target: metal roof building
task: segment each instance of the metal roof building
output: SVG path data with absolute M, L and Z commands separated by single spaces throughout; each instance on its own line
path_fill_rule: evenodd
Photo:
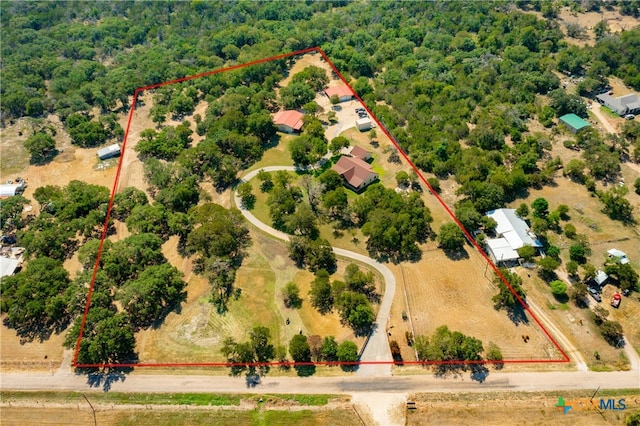
M 115 144 L 108 146 L 101 149 L 97 151 L 97 155 L 101 161 L 110 158 L 119 156 L 121 154 L 121 150 L 119 145 L 118 144 Z
M 621 116 L 627 114 L 640 112 L 640 97 L 635 94 L 629 94 L 615 98 L 606 93 L 595 96 L 597 101 L 601 104 L 609 108 Z
M 629 259 L 627 258 L 626 253 L 623 252 L 617 249 L 614 248 L 607 251 L 609 257 L 617 258 L 618 260 L 621 264 L 625 264 L 629 263 Z
M 519 258 L 517 251 L 520 248 L 527 245 L 537 248 L 543 247 L 540 242 L 524 220 L 516 215 L 514 209 L 508 209 L 504 208 L 490 211 L 485 215 L 495 220 L 497 224 L 495 230 L 498 238 L 487 240 L 487 248 L 490 255 L 496 263 L 504 263 L 513 261 Z
M 589 123 L 581 118 L 575 114 L 566 114 L 559 118 L 560 122 L 564 124 L 569 128 L 572 133 L 576 133 L 584 128 L 591 126 Z
M 10 276 L 14 274 L 15 270 L 19 267 L 21 263 L 20 260 L 0 256 L 0 277 Z
M 0 198 L 5 198 L 14 196 L 19 194 L 23 192 L 24 190 L 24 184 L 20 183 L 18 184 L 4 184 L 0 185 Z

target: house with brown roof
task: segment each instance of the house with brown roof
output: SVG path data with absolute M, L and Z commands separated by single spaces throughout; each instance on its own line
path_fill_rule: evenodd
M 336 86 L 330 87 L 324 90 L 325 94 L 330 98 L 334 95 L 338 96 L 340 102 L 348 101 L 352 99 L 354 95 L 352 90 L 345 84 L 341 84 Z
M 279 110 L 273 118 L 274 125 L 278 128 L 279 131 L 289 133 L 299 132 L 302 128 L 303 124 L 303 116 L 304 116 L 301 112 L 294 110 Z
M 370 152 L 359 146 L 355 146 L 350 150 L 350 155 L 353 157 L 359 158 L 361 160 L 366 162 L 372 158 L 372 154 Z
M 378 179 L 378 174 L 372 170 L 371 165 L 358 158 L 345 156 L 342 156 L 334 166 L 332 169 L 336 171 L 345 181 L 346 186 L 357 192 L 361 191 L 376 180 Z

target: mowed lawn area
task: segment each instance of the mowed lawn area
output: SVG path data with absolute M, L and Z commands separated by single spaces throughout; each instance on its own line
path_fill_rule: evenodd
M 353 340 L 360 346 L 365 339 L 356 339 L 351 330 L 341 324 L 337 312 L 321 315 L 310 304 L 308 294 L 314 276 L 307 271 L 297 268 L 289 258 L 286 243 L 261 234 L 251 230 L 252 244 L 237 274 L 235 286 L 242 290 L 239 299 L 231 299 L 228 312 L 219 314 L 209 300 L 210 288 L 205 278 L 194 274 L 188 276 L 188 297 L 180 312 L 171 313 L 158 328 L 141 331 L 137 335 L 137 348 L 142 363 L 178 363 L 225 362 L 220 350 L 225 337 L 233 337 L 238 341 L 246 340 L 253 327 L 262 326 L 269 328 L 274 345 L 283 345 L 287 348 L 290 339 L 301 330 L 306 335 L 335 336 L 340 343 L 345 339 Z M 301 290 L 300 294 L 303 299 L 302 308 L 298 310 L 285 308 L 282 299 L 282 288 L 290 281 L 296 282 Z M 331 279 L 340 279 L 348 263 L 339 259 L 337 272 Z M 227 374 L 227 369 L 221 369 L 220 374 Z M 286 318 L 290 320 L 287 326 Z

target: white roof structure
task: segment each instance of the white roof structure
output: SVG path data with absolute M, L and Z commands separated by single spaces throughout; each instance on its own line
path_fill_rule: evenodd
M 0 185 L 0 197 L 3 198 L 10 197 L 14 196 L 18 194 L 24 189 L 24 185 L 22 184 L 4 184 Z
M 614 248 L 607 251 L 610 257 L 614 257 L 618 259 L 621 264 L 625 264 L 629 263 L 629 261 L 625 253 L 617 249 Z
M 504 238 L 495 238 L 487 241 L 487 246 L 492 254 L 496 263 L 505 262 L 516 260 L 520 257 L 517 251 L 512 248 L 508 241 Z
M 0 256 L 0 277 L 10 276 L 14 274 L 15 270 L 17 269 L 20 264 L 20 260 L 16 259 L 7 258 L 7 257 Z
M 515 214 L 515 209 L 508 209 L 504 208 L 490 211 L 485 214 L 495 220 L 497 224 L 496 228 L 496 233 L 501 237 L 508 241 L 511 248 L 515 250 L 527 245 L 539 248 L 543 245 L 538 241 L 536 236 L 530 229 L 524 220 Z
M 604 272 L 602 270 L 598 270 L 596 276 L 594 277 L 594 281 L 600 286 L 604 284 L 608 278 L 608 275 Z
M 367 130 L 373 127 L 373 121 L 368 117 L 364 117 L 356 120 L 356 127 L 360 130 Z
M 97 151 L 97 154 L 100 159 L 104 159 L 120 155 L 121 151 L 120 146 L 117 144 L 113 144 L 111 145 L 103 148 Z

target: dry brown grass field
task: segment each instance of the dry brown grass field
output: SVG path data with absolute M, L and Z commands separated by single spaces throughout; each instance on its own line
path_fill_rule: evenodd
M 529 297 L 533 298 L 562 332 L 581 352 L 589 368 L 596 370 L 625 370 L 629 368 L 628 360 L 622 349 L 617 349 L 608 344 L 602 337 L 599 330 L 593 322 L 590 310 L 586 308 L 578 308 L 573 302 L 561 303 L 555 299 L 546 283 L 535 274 L 524 268 L 518 268 L 518 273 L 523 279 L 523 286 Z M 608 301 L 604 293 L 602 307 L 609 308 Z M 628 302 L 625 312 L 632 309 Z M 623 329 L 628 330 L 623 324 Z M 625 297 L 625 301 L 630 300 Z
M 610 31 L 613 33 L 618 33 L 625 30 L 628 30 L 638 25 L 637 19 L 631 16 L 621 15 L 617 9 L 611 10 L 603 9 L 599 12 L 576 13 L 566 7 L 560 11 L 559 16 L 560 26 L 566 35 L 565 24 L 578 24 L 586 30 L 586 37 L 583 39 L 576 39 L 567 37 L 565 39 L 568 43 L 580 46 L 591 46 L 595 44 L 595 37 L 593 29 L 596 24 L 602 20 L 606 21 Z M 542 15 L 536 14 L 540 17 Z
M 413 327 L 415 335 L 431 335 L 439 326 L 446 325 L 451 329 L 482 340 L 485 347 L 491 342 L 495 342 L 501 349 L 505 360 L 529 360 L 561 359 L 561 355 L 530 316 L 528 323 L 515 325 L 508 317 L 505 311 L 495 311 L 491 299 L 497 290 L 491 282 L 494 273 L 488 267 L 485 278 L 483 271 L 486 264 L 477 252 L 467 247 L 470 258 L 464 261 L 449 260 L 438 248 L 424 251 L 422 260 L 416 264 L 408 263 L 391 267 L 395 275 L 399 277 L 398 287 L 392 311 L 390 339 L 398 340 L 405 360 L 415 360 L 414 350 L 406 344 L 405 333 Z M 411 321 L 402 319 L 403 312 L 411 316 Z M 521 338 L 528 335 L 529 339 L 527 343 Z M 408 306 L 405 301 L 405 289 Z
M 445 425 L 479 425 L 483 424 L 500 425 L 616 425 L 624 424 L 625 418 L 640 409 L 640 394 L 636 392 L 629 393 L 599 392 L 594 399 L 598 405 L 600 398 L 625 399 L 627 408 L 619 411 L 605 410 L 601 411 L 572 409 L 565 415 L 561 409 L 554 406 L 561 395 L 565 400 L 591 398 L 592 391 L 567 391 L 563 392 L 524 392 L 471 394 L 467 393 L 457 394 L 419 394 L 409 396 L 408 400 L 416 402 L 417 409 L 407 413 L 406 425 L 428 425 L 432 424 Z

